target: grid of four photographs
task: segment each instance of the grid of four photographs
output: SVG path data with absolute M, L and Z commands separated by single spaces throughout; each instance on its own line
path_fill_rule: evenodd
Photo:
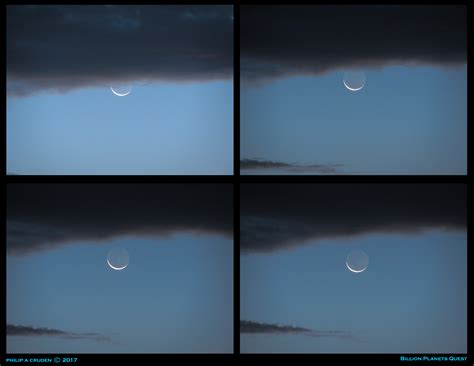
M 186 361 L 227 362 L 258 360 L 256 353 L 280 363 L 307 362 L 364 364 L 372 359 L 388 365 L 403 362 L 465 363 L 471 361 L 468 350 L 468 200 L 467 3 L 435 5 L 6 5 L 6 183 L 5 340 L 2 364 L 29 362 L 91 364 L 121 361 L 149 364 Z

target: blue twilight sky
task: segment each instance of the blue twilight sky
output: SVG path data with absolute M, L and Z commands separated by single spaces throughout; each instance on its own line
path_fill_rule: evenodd
M 233 174 L 233 83 L 229 81 L 212 81 L 214 82 L 162 83 L 135 86 L 130 95 L 123 97 L 114 96 L 107 84 L 100 87 L 77 89 L 66 93 L 48 92 L 22 97 L 7 97 L 7 172 L 17 174 L 145 174 Z
M 284 163 L 298 166 L 315 165 L 329 166 L 340 164 L 333 174 L 466 174 L 467 165 L 467 68 L 465 64 L 454 67 L 422 66 L 391 66 L 365 69 L 366 83 L 362 90 L 353 93 L 343 86 L 343 71 L 337 70 L 314 76 L 298 76 L 274 79 L 257 85 L 244 82 L 241 89 L 241 158 Z M 265 168 L 265 169 L 243 169 L 242 174 L 318 174 L 318 170 L 303 169 L 299 171 Z
M 338 239 L 311 241 L 304 245 L 263 254 L 241 254 L 241 319 L 256 321 L 260 323 L 290 325 L 321 331 L 338 330 L 351 333 L 354 339 L 342 339 L 334 337 L 313 337 L 303 334 L 241 334 L 241 352 L 248 353 L 462 353 L 467 352 L 467 240 L 465 232 L 431 230 L 412 235 L 388 234 L 374 234 Z M 363 272 L 358 274 L 350 272 L 345 265 L 346 256 L 352 249 L 361 249 L 369 255 L 369 267 Z
M 213 235 L 178 234 L 169 237 L 149 239 L 126 238 L 110 240 L 103 242 L 77 242 L 72 245 L 60 246 L 48 251 L 40 251 L 24 256 L 7 256 L 7 323 L 40 328 L 53 328 L 75 333 L 98 333 L 110 339 L 106 340 L 82 339 L 65 339 L 61 337 L 39 336 L 35 337 L 9 336 L 7 340 L 7 352 L 30 353 L 183 353 L 227 353 L 233 350 L 233 245 L 231 240 Z M 125 270 L 115 271 L 108 267 L 106 260 L 108 251 L 116 246 L 126 248 L 130 255 L 130 264 Z

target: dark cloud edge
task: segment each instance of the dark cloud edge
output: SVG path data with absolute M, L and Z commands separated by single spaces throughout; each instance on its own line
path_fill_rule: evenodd
M 440 69 L 449 69 L 453 70 L 467 67 L 467 61 L 463 62 L 452 62 L 443 64 L 432 62 L 396 61 L 382 61 L 380 62 L 359 62 L 352 64 L 344 64 L 312 69 L 307 67 L 286 65 L 274 63 L 264 62 L 259 66 L 254 68 L 262 69 L 260 73 L 255 72 L 255 69 L 251 67 L 246 68 L 245 66 L 241 67 L 241 72 L 240 79 L 244 87 L 261 87 L 274 82 L 295 77 L 317 77 L 339 72 L 340 73 L 353 70 L 358 71 L 381 71 L 386 68 L 393 67 L 418 68 L 425 67 Z M 260 61 L 255 60 L 256 63 L 260 63 Z
M 116 84 L 117 80 L 114 78 L 99 80 L 95 78 L 90 80 L 86 77 L 77 82 L 73 80 L 68 84 L 61 85 L 62 80 L 55 84 L 53 79 L 48 81 L 39 78 L 37 83 L 33 83 L 29 80 L 7 76 L 7 97 L 19 98 L 23 98 L 35 95 L 48 94 L 52 94 L 61 95 L 83 89 L 103 89 L 109 92 L 110 86 Z M 163 76 L 146 78 L 140 77 L 122 81 L 123 84 L 130 84 L 135 88 L 146 87 L 151 85 L 166 84 L 182 85 L 193 84 L 203 84 L 208 83 L 233 81 L 233 72 L 230 71 L 220 75 L 210 76 L 199 76 L 184 78 Z
M 18 256 L 30 255 L 37 252 L 47 251 L 66 246 L 78 244 L 78 243 L 88 245 L 102 245 L 108 241 L 131 237 L 143 240 L 148 240 L 152 238 L 168 238 L 178 234 L 191 235 L 206 235 L 222 237 L 228 239 L 233 240 L 233 233 L 222 230 L 218 230 L 214 231 L 202 229 L 177 229 L 175 230 L 163 231 L 155 233 L 139 232 L 114 233 L 98 237 L 92 236 L 85 238 L 63 238 L 57 241 L 43 242 L 37 245 L 27 245 L 23 246 L 13 245 L 8 245 L 8 239 L 7 242 L 7 255 Z
M 328 234 L 322 236 L 314 235 L 302 237 L 290 240 L 277 241 L 275 245 L 269 245 L 266 243 L 262 245 L 246 243 L 240 245 L 240 255 L 257 254 L 268 254 L 281 251 L 295 249 L 302 246 L 312 245 L 317 244 L 316 241 L 325 240 L 332 240 L 349 239 L 359 237 L 381 234 L 385 234 L 409 236 L 418 236 L 431 231 L 440 230 L 446 232 L 467 232 L 465 227 L 455 227 L 447 226 L 439 227 L 423 226 L 403 229 L 377 230 L 369 230 L 361 232 L 349 233 Z

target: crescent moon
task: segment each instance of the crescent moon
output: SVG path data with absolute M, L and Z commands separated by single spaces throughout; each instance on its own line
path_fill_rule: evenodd
M 350 267 L 346 261 L 346 265 L 348 269 L 352 272 L 356 273 L 360 273 L 364 271 L 366 271 L 364 270 L 368 267 L 361 269 L 363 270 L 355 270 Z
M 115 91 L 111 86 L 110 88 L 111 90 L 115 95 L 120 96 L 128 96 L 126 95 L 130 94 L 131 91 L 129 91 L 126 93 L 119 93 Z
M 107 257 L 107 262 L 110 267 L 115 270 L 122 270 L 126 268 L 128 266 L 126 265 L 123 267 L 116 267 L 111 264 L 108 258 Z
M 350 90 L 351 91 L 357 91 L 362 89 L 365 85 L 365 84 L 363 85 L 359 88 L 352 88 L 347 85 L 344 79 L 343 82 L 346 88 Z

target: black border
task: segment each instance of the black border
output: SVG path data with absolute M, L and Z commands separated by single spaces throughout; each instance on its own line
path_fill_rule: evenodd
M 6 143 L 4 150 L 3 169 L 5 180 L 3 195 L 5 203 L 7 184 L 24 183 L 187 183 L 234 183 L 234 350 L 234 354 L 52 354 L 10 354 L 6 355 L 6 341 L 1 343 L 1 350 L 0 366 L 5 365 L 5 359 L 17 357 L 25 358 L 66 357 L 78 357 L 76 364 L 90 365 L 115 363 L 142 364 L 157 364 L 164 361 L 168 364 L 181 365 L 185 362 L 202 362 L 212 364 L 219 364 L 243 362 L 269 362 L 279 364 L 338 364 L 363 365 L 373 362 L 383 365 L 400 365 L 400 355 L 396 354 L 240 354 L 240 334 L 239 330 L 240 314 L 240 252 L 239 248 L 240 200 L 240 183 L 307 183 L 311 184 L 326 183 L 454 183 L 468 184 L 468 219 L 473 197 L 470 192 L 473 167 L 468 143 L 468 176 L 448 176 L 428 175 L 424 176 L 404 175 L 368 176 L 364 175 L 344 176 L 254 176 L 250 175 L 240 176 L 240 69 L 239 50 L 240 46 L 239 25 L 239 5 L 253 4 L 272 5 L 261 1 L 222 1 L 218 2 L 206 1 L 201 3 L 195 1 L 163 2 L 142 0 L 135 4 L 220 4 L 234 5 L 234 130 L 234 175 L 226 176 L 199 175 L 181 176 L 117 176 L 113 175 L 103 176 L 66 176 L 6 175 Z M 469 279 L 472 275 L 469 266 L 473 253 L 469 248 L 471 237 L 469 233 L 472 228 L 472 223 L 468 221 L 468 290 L 468 316 L 468 357 L 467 364 L 472 365 L 474 361 L 472 354 L 473 349 L 469 342 L 474 338 L 472 334 L 473 317 L 469 317 L 469 304 L 472 308 L 472 283 Z M 466 5 L 468 9 L 468 20 L 472 18 L 473 5 L 467 0 L 424 1 L 416 0 L 405 4 L 421 4 L 425 5 L 446 4 L 457 4 Z M 374 1 L 360 0 L 358 4 L 400 4 L 404 1 Z M 326 4 L 355 4 L 349 0 L 329 1 L 316 2 L 315 5 Z M 6 264 L 2 273 L 1 283 L 4 295 L 6 288 Z M 80 1 L 48 2 L 50 4 L 85 4 Z M 471 68 L 468 62 L 468 122 L 469 120 L 469 82 L 472 77 L 469 72 Z M 3 4 L 31 4 L 32 1 L 8 1 Z M 5 85 L 3 103 L 6 112 L 6 70 L 3 76 Z M 452 361 L 443 362 L 430 361 L 429 364 L 460 364 Z M 6 29 L 6 7 L 2 7 L 3 12 L 2 17 Z M 6 330 L 6 311 L 1 327 Z M 432 357 L 451 356 L 439 354 L 425 354 Z M 6 219 L 2 226 L 6 241 Z M 130 4 L 126 1 L 113 1 L 114 4 Z M 468 43 L 472 28 L 468 23 Z M 472 140 L 470 132 L 468 127 L 468 142 Z M 6 141 L 6 123 L 3 131 Z M 406 358 L 417 354 L 406 354 Z M 409 365 L 414 362 L 404 362 Z M 415 362 L 418 364 L 427 362 Z

